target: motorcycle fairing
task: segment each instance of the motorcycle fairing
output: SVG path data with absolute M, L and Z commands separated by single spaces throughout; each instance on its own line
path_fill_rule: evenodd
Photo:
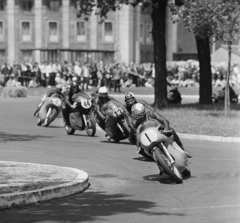
M 70 112 L 69 119 L 70 123 L 72 128 L 76 130 L 80 130 L 80 131 L 84 130 L 86 126 L 85 127 L 85 122 L 81 113 L 79 112 L 72 112 L 71 114 Z
M 55 119 L 59 114 L 61 110 L 61 106 L 56 106 L 54 102 L 54 101 L 56 98 L 47 97 L 44 102 L 40 109 L 38 114 L 38 118 L 42 121 L 44 121 L 46 117 L 46 115 L 48 111 L 48 110 L 50 107 L 54 107 L 56 110 L 57 111 L 56 114 L 55 114 L 53 119 Z

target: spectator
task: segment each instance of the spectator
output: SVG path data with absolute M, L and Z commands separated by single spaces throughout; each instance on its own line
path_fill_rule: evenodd
M 120 82 L 121 76 L 122 71 L 119 63 L 117 63 L 114 67 L 112 73 L 113 71 L 113 76 L 114 90 L 115 92 L 119 91 L 117 92 L 121 92 L 120 86 Z
M 85 62 L 82 68 L 83 82 L 83 91 L 84 89 L 88 90 L 89 80 L 90 74 L 88 64 L 89 63 Z

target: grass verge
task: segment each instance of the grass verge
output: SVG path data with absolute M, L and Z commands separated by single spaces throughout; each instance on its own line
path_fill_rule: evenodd
M 201 105 L 197 104 L 186 104 L 178 106 L 172 106 L 168 109 L 164 109 L 159 112 L 170 121 L 170 125 L 178 132 L 188 134 L 205 135 L 212 136 L 235 137 L 240 137 L 240 104 L 231 105 L 231 110 L 227 117 L 224 113 L 224 104 L 217 104 L 206 106 Z

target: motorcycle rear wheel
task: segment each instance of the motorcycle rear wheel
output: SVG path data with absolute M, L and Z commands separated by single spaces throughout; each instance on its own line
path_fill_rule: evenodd
M 161 152 L 159 148 L 156 148 L 154 152 L 155 156 L 157 160 L 158 164 L 159 165 L 164 169 L 165 173 L 171 177 L 175 182 L 179 184 L 183 182 L 182 174 L 179 171 L 174 164 L 171 168 L 170 163 L 170 162 L 168 158 L 165 154 Z
M 96 130 L 96 122 L 93 115 L 92 115 L 87 122 L 86 132 L 88 136 L 93 136 L 91 137 L 95 136 Z

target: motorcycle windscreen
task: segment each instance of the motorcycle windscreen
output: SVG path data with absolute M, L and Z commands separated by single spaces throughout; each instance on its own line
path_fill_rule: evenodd
M 151 127 L 155 127 L 159 126 L 160 127 L 161 125 L 157 120 L 151 119 L 149 120 L 148 120 L 144 122 L 139 126 L 138 133 L 140 133 L 146 129 Z

